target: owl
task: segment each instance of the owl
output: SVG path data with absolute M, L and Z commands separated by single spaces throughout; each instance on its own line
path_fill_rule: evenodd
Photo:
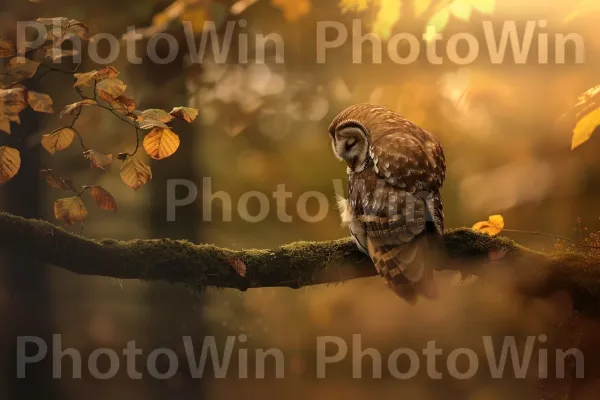
M 349 107 L 336 116 L 330 126 L 329 131 L 334 154 L 347 165 L 348 183 L 348 199 L 338 198 L 343 224 L 348 226 L 352 237 L 358 248 L 371 258 L 379 274 L 393 291 L 408 302 L 413 303 L 421 296 L 432 298 L 438 294 L 434 281 L 432 264 L 440 258 L 435 255 L 443 253 L 443 207 L 439 191 L 445 179 L 445 158 L 441 144 L 435 136 L 389 109 L 369 104 L 357 104 Z

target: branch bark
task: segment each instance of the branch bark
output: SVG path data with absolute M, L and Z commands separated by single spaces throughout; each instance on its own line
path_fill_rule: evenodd
M 195 244 L 185 240 L 153 239 L 118 241 L 110 239 L 92 240 L 69 232 L 46 221 L 27 219 L 0 212 L 0 247 L 35 255 L 39 260 L 81 275 L 92 275 L 126 279 L 160 280 L 172 283 L 182 283 L 200 291 L 208 286 L 244 290 L 257 287 L 281 287 L 298 288 L 309 285 L 343 282 L 350 279 L 374 276 L 376 272 L 368 257 L 359 252 L 349 238 L 319 242 L 296 242 L 271 250 L 233 250 L 209 244 Z M 450 258 L 438 270 L 456 271 L 466 275 L 486 276 L 488 271 L 501 269 L 509 274 L 517 291 L 527 295 L 544 296 L 560 290 L 568 292 L 573 300 L 575 310 L 589 315 L 600 316 L 600 259 L 585 254 L 570 252 L 542 253 L 524 247 L 505 237 L 492 237 L 464 227 L 447 231 L 444 236 Z M 489 253 L 507 250 L 501 261 L 490 261 Z M 245 267 L 245 273 L 239 274 L 240 265 Z

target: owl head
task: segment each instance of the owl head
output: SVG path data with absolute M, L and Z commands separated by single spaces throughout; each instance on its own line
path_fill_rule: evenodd
M 341 160 L 345 161 L 350 171 L 358 172 L 365 168 L 368 161 L 369 153 L 369 132 L 367 128 L 357 120 L 351 119 L 336 118 L 330 126 L 329 131 L 332 143 L 332 147 L 335 155 Z

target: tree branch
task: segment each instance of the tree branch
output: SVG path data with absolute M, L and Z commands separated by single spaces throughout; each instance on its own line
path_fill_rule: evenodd
M 232 250 L 208 244 L 194 244 L 188 241 L 165 239 L 118 241 L 110 239 L 92 240 L 68 232 L 48 222 L 23 218 L 0 212 L 0 247 L 35 255 L 39 260 L 82 275 L 92 275 L 128 279 L 160 280 L 172 283 L 183 283 L 199 291 L 209 286 L 245 290 L 256 287 L 284 287 L 297 288 L 309 285 L 341 282 L 351 279 L 373 276 L 376 272 L 368 257 L 359 252 L 349 238 L 319 242 L 297 242 L 271 250 Z M 486 276 L 486 271 L 502 269 L 511 275 L 516 290 L 526 295 L 545 296 L 559 290 L 567 291 L 573 299 L 575 309 L 588 315 L 600 316 L 600 259 L 574 252 L 541 253 L 521 246 L 504 237 L 493 237 L 465 228 L 446 231 L 444 237 L 450 258 L 437 269 L 456 271 L 466 275 Z M 507 250 L 501 261 L 490 261 L 489 253 Z M 245 273 L 238 272 L 244 265 Z

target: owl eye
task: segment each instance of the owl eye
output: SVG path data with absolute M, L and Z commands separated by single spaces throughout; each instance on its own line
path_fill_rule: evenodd
M 347 151 L 351 150 L 356 144 L 357 143 L 357 139 L 355 138 L 350 138 L 352 139 L 348 139 L 345 144 L 345 147 Z

